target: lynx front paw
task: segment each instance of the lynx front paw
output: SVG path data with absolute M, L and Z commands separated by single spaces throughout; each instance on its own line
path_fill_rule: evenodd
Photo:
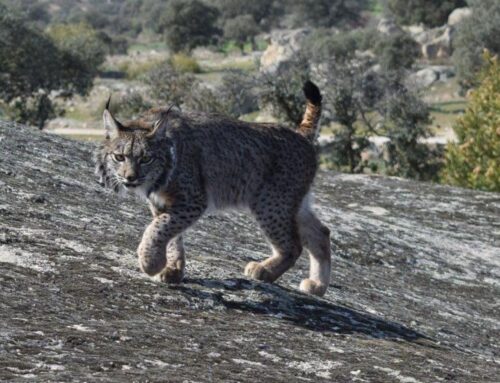
M 153 276 L 157 274 L 162 271 L 165 267 L 166 263 L 166 259 L 162 259 L 161 257 L 143 257 L 139 256 L 139 266 L 142 271 L 147 274 L 151 276 Z
M 142 271 L 151 276 L 153 276 L 161 272 L 165 268 L 167 260 L 166 257 L 166 252 L 165 247 L 156 245 L 149 243 L 152 242 L 143 238 L 137 250 L 138 257 L 139 261 L 139 266 Z
M 181 282 L 183 282 L 182 281 L 184 277 L 184 271 L 183 269 L 179 269 L 167 266 L 167 267 L 160 272 L 159 277 L 160 281 L 167 283 L 177 284 Z
M 300 290 L 308 294 L 319 296 L 323 296 L 325 293 L 327 289 L 327 285 L 324 284 L 318 281 L 317 281 L 310 279 L 304 279 L 301 283 L 299 289 L 300 287 Z
M 267 282 L 272 282 L 275 280 L 274 279 L 272 275 L 265 267 L 260 264 L 256 262 L 249 262 L 245 268 L 244 274 L 248 277 L 254 279 Z

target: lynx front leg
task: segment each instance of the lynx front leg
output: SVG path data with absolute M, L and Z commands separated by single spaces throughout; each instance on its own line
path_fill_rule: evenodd
M 167 263 L 165 268 L 160 272 L 159 277 L 161 281 L 168 283 L 179 283 L 183 280 L 184 276 L 185 262 L 185 253 L 183 243 L 182 235 L 179 235 L 170 241 L 167 247 Z
M 174 213 L 164 213 L 155 217 L 151 223 L 146 229 L 144 233 L 140 244 L 138 248 L 139 264 L 142 271 L 152 276 L 161 272 L 167 265 L 167 246 L 175 237 L 179 235 L 200 217 L 204 209 L 195 210 L 193 209 L 188 211 L 178 211 Z

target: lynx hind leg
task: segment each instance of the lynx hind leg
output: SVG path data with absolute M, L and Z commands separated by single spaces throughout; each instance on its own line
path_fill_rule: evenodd
M 311 210 L 307 203 L 303 205 L 298 215 L 298 223 L 302 244 L 307 250 L 309 254 L 310 266 L 309 278 L 303 280 L 300 285 L 300 290 L 309 294 L 323 296 L 327 289 L 330 281 L 331 265 L 330 232 L 328 228 L 321 223 Z
M 256 219 L 268 240 L 271 244 L 273 251 L 273 255 L 269 258 L 261 262 L 250 262 L 245 268 L 245 275 L 251 278 L 268 282 L 273 282 L 294 265 L 301 253 L 302 249 L 295 212 L 286 209 L 282 204 L 270 205 L 266 204 L 264 198 L 262 206 L 252 208 Z M 287 204 L 288 209 L 294 204 Z
M 162 282 L 169 283 L 179 283 L 183 280 L 185 273 L 185 252 L 184 248 L 182 235 L 178 235 L 178 236 L 171 240 L 167 246 L 167 262 L 166 266 L 160 273 L 158 277 Z

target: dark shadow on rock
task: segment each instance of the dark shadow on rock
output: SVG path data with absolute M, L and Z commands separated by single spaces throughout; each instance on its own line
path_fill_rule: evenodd
M 170 286 L 170 288 L 180 291 L 189 296 L 199 299 L 212 299 L 227 308 L 276 317 L 312 331 L 325 332 L 331 332 L 339 334 L 352 334 L 356 333 L 379 339 L 400 340 L 425 344 L 432 347 L 439 347 L 432 339 L 416 331 L 397 323 L 379 318 L 373 315 L 330 303 L 323 299 L 309 296 L 277 285 L 250 281 L 245 279 L 235 278 L 219 280 L 215 279 L 194 279 L 186 279 L 184 284 Z M 203 289 L 189 287 L 195 284 Z M 244 291 L 251 291 L 251 294 L 245 294 Z

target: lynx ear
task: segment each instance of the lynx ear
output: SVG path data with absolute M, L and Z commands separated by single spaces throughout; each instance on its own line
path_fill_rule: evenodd
M 162 117 L 153 124 L 153 127 L 151 131 L 147 135 L 148 138 L 153 138 L 157 140 L 160 140 L 165 137 L 166 129 L 167 124 L 164 118 Z
M 109 107 L 111 96 L 110 96 L 106 104 L 105 109 L 103 113 L 103 124 L 105 129 L 106 135 L 106 139 L 114 138 L 118 136 L 120 132 L 123 128 L 122 124 L 117 120 L 114 117 L 109 110 Z

